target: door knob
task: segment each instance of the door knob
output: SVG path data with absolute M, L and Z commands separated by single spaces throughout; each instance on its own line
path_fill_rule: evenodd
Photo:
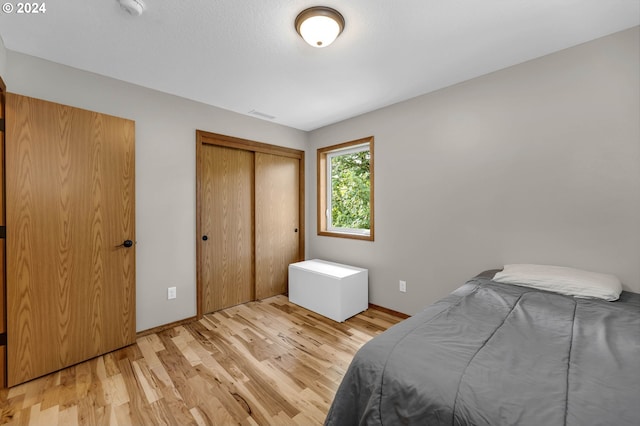
M 208 240 L 208 236 L 207 235 L 203 235 L 202 238 L 203 241 L 207 241 Z
M 123 243 L 115 247 L 123 247 L 128 248 L 132 247 L 134 243 L 133 242 L 132 240 L 125 240 Z
M 298 232 L 298 228 L 295 228 L 294 231 L 295 232 L 297 233 Z

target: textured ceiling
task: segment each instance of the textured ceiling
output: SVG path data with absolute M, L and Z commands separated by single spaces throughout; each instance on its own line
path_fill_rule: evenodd
M 46 14 L 33 15 L 0 13 L 0 33 L 7 49 L 27 54 L 245 114 L 253 110 L 275 117 L 271 121 L 303 130 L 311 130 L 481 75 L 640 24 L 640 0 L 361 0 L 316 2 L 304 0 L 145 0 L 147 8 L 142 16 L 134 17 L 121 10 L 116 0 L 58 0 L 46 2 Z M 338 9 L 346 19 L 345 31 L 331 46 L 321 49 L 311 48 L 297 35 L 293 22 L 300 10 L 319 4 Z

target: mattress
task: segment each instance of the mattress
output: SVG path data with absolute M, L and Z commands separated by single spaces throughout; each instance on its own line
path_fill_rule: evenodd
M 371 340 L 357 352 L 338 390 L 325 422 L 326 425 L 384 424 L 461 425 L 640 425 L 640 295 L 624 291 L 617 302 L 577 298 L 492 281 L 490 276 L 477 276 L 443 299 Z

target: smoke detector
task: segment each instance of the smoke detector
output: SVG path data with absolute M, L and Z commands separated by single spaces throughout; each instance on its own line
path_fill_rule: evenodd
M 140 16 L 143 12 L 145 8 L 145 3 L 141 0 L 118 0 L 121 8 L 133 16 Z

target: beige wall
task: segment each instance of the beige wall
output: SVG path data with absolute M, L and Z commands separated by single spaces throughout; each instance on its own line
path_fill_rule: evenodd
M 25 55 L 8 51 L 9 66 L 5 78 L 8 91 L 131 119 L 136 121 L 136 185 L 137 271 L 137 329 L 142 330 L 179 320 L 195 315 L 196 264 L 195 205 L 195 130 L 199 129 L 299 149 L 305 149 L 307 136 L 304 132 L 180 98 Z M 177 286 L 177 300 L 167 300 L 167 289 L 171 286 Z
M 539 263 L 571 266 L 619 275 L 626 289 L 640 292 L 640 32 L 638 27 L 475 79 L 311 132 L 307 164 L 309 256 L 370 268 L 370 302 L 411 314 L 453 290 L 476 273 L 508 263 Z M 316 236 L 315 148 L 375 135 L 375 243 Z M 398 293 L 400 279 L 407 281 L 407 294 Z

